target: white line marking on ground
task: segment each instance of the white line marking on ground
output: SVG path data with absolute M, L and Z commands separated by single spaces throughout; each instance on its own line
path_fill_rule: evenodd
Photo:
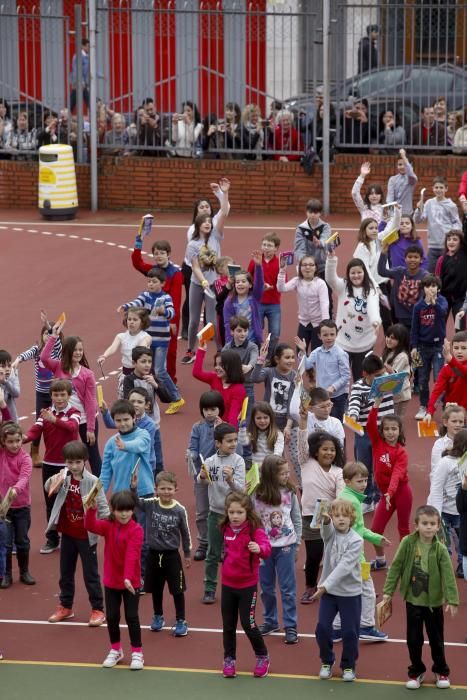
M 55 233 L 55 236 L 58 237 L 67 237 L 67 234 L 65 233 L 60 233 L 59 232 Z
M 76 235 L 72 234 L 68 234 L 68 237 L 72 239 L 80 239 L 80 237 Z
M 53 234 L 52 232 L 44 231 L 40 232 L 42 233 L 42 235 L 52 236 Z
M 94 239 L 94 242 L 97 243 L 104 243 L 104 241 L 100 239 Z
M 87 237 L 82 237 L 81 240 L 86 241 L 91 241 L 94 239 Z
M 23 228 L 13 228 L 13 231 L 23 231 Z
M 11 624 L 50 626 L 52 624 L 44 620 L 1 619 L 0 623 Z M 190 633 L 199 633 L 222 634 L 223 630 L 219 628 L 199 628 L 189 626 Z M 58 623 L 54 623 L 63 626 L 75 626 L 88 627 L 88 622 L 64 622 Z M 453 647 L 459 647 L 463 648 L 467 646 L 465 643 L 455 642 L 448 642 L 444 641 L 445 645 Z M 299 638 L 310 639 L 314 639 L 316 635 L 309 633 L 299 633 Z M 388 639 L 386 643 L 407 644 L 405 639 L 396 639 Z M 269 636 L 283 637 L 283 633 L 273 633 Z M 141 625 L 141 629 L 150 629 L 150 625 Z M 245 634 L 243 630 L 237 630 L 237 634 Z M 105 631 L 107 630 L 106 624 L 100 627 Z M 172 628 L 168 626 L 162 629 L 170 631 Z M 120 627 L 128 627 L 124 624 L 121 624 Z M 424 643 L 428 646 L 428 640 Z M 373 642 L 367 642 L 370 644 Z
M 38 233 L 38 230 L 34 229 L 27 229 L 27 232 L 34 233 Z M 2 227 L 0 228 L 4 228 L 6 227 Z

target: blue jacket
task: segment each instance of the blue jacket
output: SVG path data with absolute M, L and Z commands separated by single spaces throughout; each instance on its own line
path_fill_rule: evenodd
M 435 305 L 428 305 L 423 298 L 414 305 L 411 330 L 411 346 L 416 349 L 420 344 L 429 345 L 442 345 L 446 336 L 446 319 L 448 312 L 448 304 L 445 298 L 438 294 Z
M 135 421 L 137 427 L 147 430 L 151 438 L 149 462 L 153 471 L 155 470 L 156 461 L 155 454 L 155 449 L 154 445 L 156 428 L 154 420 L 146 414 Z M 102 412 L 103 421 L 105 426 L 110 429 L 116 429 L 116 427 L 109 410 L 107 410 Z
M 151 439 L 147 431 L 139 427 L 135 427 L 130 433 L 118 433 L 125 445 L 126 450 L 119 450 L 115 443 L 115 436 L 111 437 L 105 445 L 100 478 L 102 482 L 104 491 L 107 492 L 113 481 L 113 493 L 130 488 L 131 474 L 136 463 L 140 458 L 138 474 L 137 493 L 139 497 L 147 496 L 154 494 L 154 477 L 151 465 L 149 460 L 150 456 Z
M 203 420 L 193 425 L 188 448 L 191 454 L 192 459 L 198 475 L 201 467 L 201 461 L 199 455 L 202 454 L 205 459 L 214 455 L 216 452 L 214 437 L 214 423 Z M 242 456 L 243 452 L 242 446 L 238 443 L 236 451 L 238 455 Z

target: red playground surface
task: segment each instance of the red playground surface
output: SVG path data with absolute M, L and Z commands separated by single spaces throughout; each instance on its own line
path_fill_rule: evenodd
M 36 342 L 41 326 L 39 312 L 43 307 L 52 319 L 65 310 L 67 318 L 65 334 L 82 336 L 86 354 L 99 382 L 97 358 L 121 329 L 117 307 L 146 288 L 144 278 L 131 267 L 130 253 L 141 215 L 135 212 L 80 212 L 75 222 L 51 223 L 41 220 L 37 211 L 0 211 L 0 238 L 2 245 L 2 331 L 0 345 L 14 356 Z M 31 571 L 38 583 L 30 588 L 19 583 L 15 564 L 13 587 L 0 591 L 0 647 L 8 660 L 101 663 L 109 645 L 106 627 L 92 629 L 87 626 L 90 610 L 79 569 L 74 621 L 56 626 L 46 622 L 58 603 L 58 552 L 47 556 L 38 554 L 44 538 L 45 519 L 40 470 L 35 469 L 32 481 Z M 220 602 L 208 607 L 201 603 L 204 565 L 195 561 L 187 572 L 187 617 L 190 632 L 186 638 L 174 638 L 169 631 L 174 619 L 172 598 L 165 594 L 165 617 L 168 628 L 157 634 L 148 629 L 152 614 L 150 596 L 141 597 L 140 614 L 146 665 L 176 668 L 219 669 L 222 659 Z M 198 398 L 205 387 L 192 378 L 190 366 L 178 365 L 178 382 L 186 404 L 178 415 L 162 416 L 161 429 L 165 467 L 179 475 L 178 498 L 188 509 L 192 534 L 195 545 L 194 497 L 184 457 L 192 424 L 199 419 Z M 405 681 L 408 661 L 405 639 L 405 614 L 403 601 L 396 595 L 393 616 L 386 625 L 391 640 L 385 643 L 361 643 L 358 667 L 359 679 Z M 275 229 L 282 240 L 282 250 L 293 248 L 294 228 L 304 217 L 300 207 L 294 216 L 229 216 L 222 251 L 246 266 L 253 250 L 259 248 L 263 233 Z M 319 667 L 318 649 L 314 638 L 318 604 L 299 606 L 299 644 L 286 647 L 282 633 L 268 638 L 272 672 L 296 675 L 317 675 Z M 431 439 L 418 439 L 414 417 L 418 407 L 416 397 L 411 403 L 405 425 L 409 455 L 409 475 L 414 494 L 414 507 L 425 502 L 429 488 Z M 458 580 L 462 604 L 457 618 L 444 620 L 448 659 L 453 684 L 467 686 L 465 605 L 467 601 L 466 582 Z M 148 251 L 155 238 L 167 239 L 172 243 L 174 263 L 182 262 L 186 243 L 186 232 L 191 216 L 190 212 L 176 215 L 156 214 L 152 237 L 144 243 Z M 350 217 L 329 217 L 334 229 L 341 233 L 342 246 L 338 250 L 340 275 L 355 248 L 358 218 L 352 210 Z M 17 407 L 24 429 L 32 425 L 34 406 L 33 363 L 23 363 L 20 368 L 21 392 Z M 284 294 L 281 338 L 291 343 L 297 330 L 295 295 Z M 119 358 L 115 356 L 106 362 L 107 379 L 101 382 L 108 404 L 114 399 Z M 238 666 L 242 670 L 249 670 L 253 654 L 243 634 L 239 640 Z M 297 598 L 301 595 L 304 585 L 303 546 L 297 566 Z M 398 541 L 394 520 L 386 533 L 392 542 L 389 553 L 390 560 Z M 381 595 L 385 572 L 378 572 L 373 576 L 377 593 Z M 110 434 L 101 423 L 99 440 L 101 451 Z M 185 342 L 179 341 L 179 360 L 186 347 Z M 352 454 L 352 438 L 349 434 L 347 456 Z M 257 385 L 256 398 L 262 398 L 262 385 Z M 374 556 L 371 546 L 366 546 L 367 558 Z M 424 661 L 431 668 L 428 646 Z M 126 630 L 123 635 L 124 646 L 128 647 Z M 256 616 L 261 622 L 261 603 Z M 365 517 L 370 526 L 371 514 Z

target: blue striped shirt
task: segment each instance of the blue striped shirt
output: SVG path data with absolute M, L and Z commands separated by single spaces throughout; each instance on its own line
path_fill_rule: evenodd
M 158 293 L 144 291 L 134 300 L 121 306 L 125 311 L 132 307 L 141 307 L 147 309 L 150 314 L 150 326 L 146 331 L 152 337 L 151 348 L 168 345 L 170 339 L 170 321 L 175 317 L 175 311 L 172 299 L 170 295 L 162 291 Z M 158 312 L 162 307 L 165 313 L 161 316 Z

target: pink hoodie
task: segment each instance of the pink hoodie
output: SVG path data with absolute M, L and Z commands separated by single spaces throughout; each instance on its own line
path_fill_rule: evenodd
M 223 533 L 224 541 L 224 559 L 222 567 L 222 584 L 234 588 L 245 588 L 254 586 L 258 583 L 260 558 L 265 559 L 271 555 L 271 544 L 263 529 L 258 528 L 252 533 L 250 529 L 250 525 L 247 521 L 236 535 L 229 523 L 225 528 Z M 249 552 L 247 544 L 251 541 L 255 541 L 260 547 L 260 554 L 254 554 Z
M 32 461 L 30 456 L 21 448 L 17 454 L 12 453 L 3 448 L 0 448 L 0 493 L 3 498 L 10 487 L 14 488 L 18 494 L 11 506 L 12 510 L 31 505 L 30 482 L 32 471 Z

